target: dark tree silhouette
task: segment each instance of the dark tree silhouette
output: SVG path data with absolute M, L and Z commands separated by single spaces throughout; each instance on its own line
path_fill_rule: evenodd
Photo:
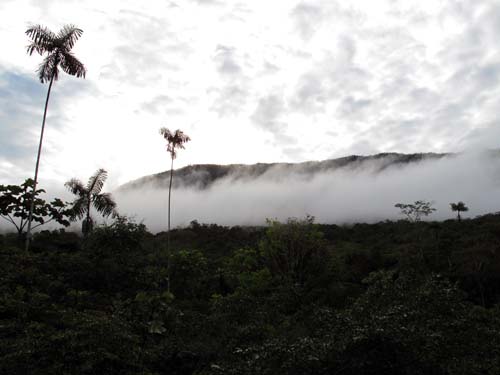
M 80 219 L 85 217 L 82 223 L 82 233 L 86 236 L 93 230 L 93 221 L 90 214 L 91 208 L 93 208 L 99 213 L 106 217 L 115 213 L 116 204 L 112 197 L 109 193 L 101 193 L 105 181 L 107 177 L 107 172 L 103 169 L 99 169 L 89 180 L 86 186 L 79 179 L 72 179 L 64 184 L 73 194 L 78 196 L 72 204 L 72 213 L 74 218 Z
M 0 185 L 0 217 L 4 219 L 15 227 L 18 234 L 18 239 L 21 246 L 25 227 L 26 227 L 28 222 L 30 203 L 34 201 L 34 208 L 32 212 L 32 221 L 38 223 L 31 227 L 34 229 L 48 223 L 54 221 L 64 226 L 70 226 L 69 218 L 70 214 L 67 204 L 58 198 L 49 203 L 38 196 L 46 191 L 39 189 L 34 192 L 34 200 L 32 188 L 35 182 L 31 179 L 27 179 L 22 185 Z
M 40 25 L 35 25 L 28 28 L 26 32 L 27 36 L 31 39 L 31 43 L 27 47 L 27 54 L 32 55 L 34 51 L 41 55 L 47 54 L 37 71 L 41 83 L 49 82 L 44 111 L 41 130 L 37 157 L 34 178 L 33 192 L 35 192 L 37 187 L 39 166 L 45 125 L 48 104 L 53 81 L 58 80 L 59 74 L 59 67 L 68 74 L 78 77 L 85 77 L 86 71 L 84 66 L 70 51 L 83 32 L 82 30 L 72 25 L 65 25 L 57 34 Z M 26 239 L 26 250 L 28 250 L 31 237 L 31 226 L 33 213 L 34 201 L 33 199 L 29 211 L 27 232 Z
M 427 216 L 431 214 L 437 210 L 432 207 L 432 202 L 423 201 L 419 200 L 411 204 L 399 203 L 395 204 L 395 207 L 400 209 L 400 213 L 406 216 L 407 220 L 411 222 L 419 222 L 423 216 Z
M 171 158 L 170 179 L 169 183 L 168 206 L 168 218 L 167 241 L 167 290 L 170 291 L 170 286 L 171 282 L 170 277 L 170 265 L 171 261 L 170 244 L 171 210 L 171 193 L 173 174 L 173 162 L 177 155 L 176 149 L 185 149 L 184 144 L 190 141 L 190 137 L 185 134 L 179 129 L 172 133 L 169 129 L 164 127 L 160 129 L 160 133 L 164 138 L 167 142 L 167 150 L 170 154 Z
M 461 217 L 460 212 L 465 212 L 469 210 L 469 209 L 465 204 L 464 202 L 460 201 L 457 203 L 450 203 L 450 207 L 453 212 L 457 212 L 457 219 L 460 223 L 461 220 Z

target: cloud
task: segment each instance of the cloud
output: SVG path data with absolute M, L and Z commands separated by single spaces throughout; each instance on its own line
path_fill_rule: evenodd
M 217 45 L 215 51 L 215 55 L 213 59 L 217 73 L 220 79 L 218 86 L 212 86 L 207 90 L 209 94 L 215 96 L 212 103 L 211 110 L 215 111 L 219 117 L 237 116 L 244 110 L 250 95 L 249 87 L 250 81 L 244 72 L 243 64 L 244 60 L 238 53 L 237 49 L 233 47 L 221 45 Z
M 497 149 L 499 144 L 500 134 L 500 125 L 498 121 L 493 122 L 495 123 L 489 123 L 480 128 L 475 128 L 464 134 L 463 138 L 459 140 L 459 144 L 463 145 L 463 147 L 469 150 L 473 150 L 477 151 L 485 149 Z
M 381 172 L 375 172 L 389 160 L 381 159 L 361 168 L 310 175 L 290 172 L 287 168 L 279 166 L 252 180 L 235 180 L 230 177 L 219 181 L 206 190 L 188 189 L 174 189 L 173 194 L 173 225 L 188 225 L 190 221 L 196 219 L 201 222 L 228 225 L 263 225 L 266 218 L 277 218 L 283 220 L 290 216 L 300 217 L 310 214 L 316 216 L 319 223 L 333 223 L 372 222 L 389 219 L 394 220 L 402 218 L 394 205 L 401 202 L 411 203 L 417 200 L 430 200 L 438 210 L 431 219 L 443 220 L 454 217 L 448 203 L 463 200 L 470 208 L 469 217 L 496 211 L 500 208 L 493 198 L 500 193 L 500 158 L 475 154 L 464 154 L 457 157 L 432 160 L 385 169 Z M 146 188 L 138 191 L 115 193 L 121 212 L 136 216 L 136 220 L 142 220 L 154 231 L 165 230 L 167 189 Z
M 351 97 L 355 95 L 360 96 L 371 95 L 370 90 L 367 89 L 367 85 L 371 77 L 369 72 L 364 70 L 355 60 L 356 53 L 357 49 L 355 40 L 349 36 L 339 35 L 332 51 L 324 52 L 318 57 L 310 59 L 311 61 L 307 70 L 299 76 L 293 89 L 293 93 L 290 99 L 292 110 L 300 112 L 307 115 L 312 115 L 324 113 L 338 101 L 344 95 Z
M 75 46 L 75 54 L 89 67 L 86 81 L 62 78 L 55 86 L 50 105 L 44 162 L 62 179 L 83 169 L 87 172 L 102 164 L 113 165 L 111 173 L 127 180 L 165 167 L 151 147 L 152 141 L 145 133 L 167 120 L 182 126 L 196 122 L 219 129 L 231 127 L 240 138 L 232 137 L 235 151 L 214 159 L 224 163 L 305 160 L 376 151 L 458 151 L 470 148 L 492 147 L 496 133 L 500 95 L 500 46 L 497 41 L 499 32 L 500 3 L 467 0 L 432 3 L 415 0 L 341 3 L 322 0 L 265 3 L 261 2 L 233 3 L 225 1 L 195 0 L 188 2 L 146 2 L 141 5 L 113 0 L 104 3 L 51 1 L 39 2 L 22 0 L 14 7 L 10 1 L 0 6 L 4 19 L 1 26 L 5 54 L 0 55 L 1 127 L 0 176 L 31 174 L 33 158 L 30 148 L 36 149 L 46 86 L 37 86 L 34 71 L 39 60 L 25 56 L 25 20 L 40 20 L 57 31 L 69 10 L 85 33 Z M 75 144 L 95 144 L 95 131 L 105 138 L 120 134 L 122 141 L 107 146 L 97 141 L 101 151 L 89 156 Z M 228 141 L 211 128 L 198 139 L 216 150 L 224 150 Z M 194 143 L 187 162 L 203 162 L 207 157 L 206 148 Z M 261 145 L 258 152 L 246 147 L 248 143 Z M 7 72 L 23 79 L 5 79 Z M 33 77 L 32 88 L 23 78 Z M 136 147 L 132 159 L 129 145 Z
M 338 108 L 339 113 L 343 117 L 358 117 L 363 115 L 369 107 L 372 102 L 371 100 L 362 98 L 358 99 L 354 98 L 351 96 L 346 96 L 341 102 Z
M 149 101 L 141 103 L 141 109 L 145 111 L 147 111 L 154 114 L 158 114 L 162 112 L 164 112 L 164 108 L 169 105 L 173 102 L 173 99 L 166 95 L 157 95 Z
M 276 141 L 281 144 L 285 144 L 294 143 L 294 139 L 286 135 L 287 124 L 282 119 L 286 111 L 286 105 L 282 96 L 278 94 L 271 94 L 267 96 L 260 98 L 257 103 L 255 110 L 251 116 L 251 121 L 264 130 L 271 133 L 275 138 Z
M 213 102 L 211 109 L 217 113 L 219 117 L 237 116 L 242 111 L 246 104 L 250 93 L 244 88 L 246 87 L 236 84 L 233 85 L 229 84 L 218 88 L 213 88 L 209 90 L 210 95 L 215 93 L 216 97 Z
M 6 72 L 0 66 L 0 161 L 9 167 L 0 167 L 0 177 L 5 180 L 23 180 L 32 174 L 38 146 L 45 102 L 48 86 L 42 84 L 32 75 Z M 57 82 L 53 82 L 47 115 L 42 153 L 45 158 L 65 145 L 58 144 L 56 140 L 60 131 L 64 128 L 69 119 L 65 111 L 66 106 L 70 106 L 72 101 L 93 90 L 92 85 L 86 85 L 79 79 L 79 83 L 63 74 Z
M 305 155 L 306 155 L 306 150 L 305 150 L 301 147 L 286 147 L 283 149 L 283 153 L 287 156 L 287 158 L 293 161 L 303 160 Z M 292 138 L 288 142 L 291 144 L 297 144 L 296 140 Z
M 321 74 L 307 73 L 301 76 L 297 84 L 295 95 L 292 100 L 293 106 L 296 110 L 299 110 L 305 113 L 314 113 L 322 111 L 327 100 L 327 96 L 325 90 L 324 82 L 327 78 Z
M 237 75 L 241 74 L 242 70 L 240 66 L 236 60 L 236 49 L 233 47 L 218 45 L 215 52 L 215 56 L 214 60 L 217 67 L 217 71 L 222 75 Z
M 300 2 L 296 7 L 291 10 L 291 15 L 295 22 L 298 30 L 301 36 L 304 40 L 308 40 L 314 35 L 317 30 L 321 25 L 326 18 L 325 7 L 320 4 L 315 4 L 312 2 Z
M 0 76 L 0 124 L 0 148 L 2 157 L 13 162 L 18 162 L 33 152 L 31 148 L 34 133 L 40 126 L 44 102 L 44 98 L 46 95 L 46 87 L 33 79 L 34 78 L 16 74 L 4 72 Z
M 191 0 L 194 2 L 202 6 L 219 6 L 225 4 L 221 1 L 215 0 Z
M 108 19 L 109 24 L 101 32 L 112 45 L 112 57 L 101 69 L 100 74 L 101 78 L 111 80 L 113 84 L 131 86 L 131 89 L 146 88 L 151 89 L 155 86 L 161 85 L 164 80 L 164 75 L 179 71 L 182 65 L 194 52 L 188 42 L 184 40 L 184 36 L 175 32 L 169 18 L 163 15 L 162 10 L 156 9 L 157 13 L 149 12 L 145 9 L 140 11 L 126 8 L 121 8 L 114 17 Z M 177 14 L 177 7 L 165 2 L 166 14 Z

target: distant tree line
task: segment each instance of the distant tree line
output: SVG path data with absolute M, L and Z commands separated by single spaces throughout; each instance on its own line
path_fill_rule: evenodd
M 400 209 L 400 213 L 405 216 L 408 221 L 413 222 L 417 222 L 421 221 L 424 216 L 425 218 L 437 210 L 431 206 L 434 204 L 431 202 L 420 200 L 418 200 L 413 203 L 399 203 L 395 204 L 395 207 Z M 464 202 L 460 201 L 457 203 L 450 203 L 450 207 L 453 212 L 457 212 L 457 220 L 461 222 L 461 217 L 460 212 L 467 212 L 469 209 Z

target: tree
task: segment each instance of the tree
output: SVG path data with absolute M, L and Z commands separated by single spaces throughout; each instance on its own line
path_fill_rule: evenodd
M 31 217 L 37 224 L 30 229 L 34 229 L 49 222 L 54 221 L 64 226 L 70 226 L 69 218 L 70 214 L 66 204 L 56 197 L 50 204 L 38 197 L 41 193 L 45 193 L 44 189 L 32 190 L 35 182 L 31 179 L 27 179 L 22 185 L 0 185 L 0 216 L 15 227 L 20 241 L 22 239 L 24 231 L 29 221 L 29 211 L 31 206 L 33 210 Z
M 420 200 L 417 200 L 413 204 L 409 204 L 399 203 L 395 204 L 395 207 L 401 210 L 401 214 L 406 216 L 408 221 L 413 222 L 417 222 L 421 221 L 422 216 L 427 216 L 433 213 L 436 209 L 432 207 L 432 203 Z
M 45 125 L 48 104 L 52 85 L 54 80 L 58 81 L 59 73 L 59 65 L 67 74 L 79 77 L 85 77 L 86 71 L 84 66 L 70 51 L 83 32 L 81 29 L 77 28 L 73 25 L 66 25 L 56 34 L 51 31 L 47 28 L 40 25 L 35 25 L 28 28 L 26 32 L 31 41 L 27 48 L 27 54 L 32 55 L 34 51 L 42 55 L 47 53 L 47 55 L 39 67 L 37 71 L 41 83 L 49 82 L 44 111 L 41 130 L 37 157 L 34 177 L 33 192 L 35 192 L 37 187 L 39 166 Z M 33 218 L 34 200 L 30 204 L 28 219 L 28 223 L 26 241 L 26 251 L 29 247 L 31 232 L 31 223 Z
M 286 223 L 281 223 L 276 220 L 266 220 L 269 226 L 263 239 L 259 245 L 260 249 L 271 272 L 283 279 L 298 285 L 303 286 L 310 277 L 320 275 L 326 263 L 326 246 L 323 238 L 323 234 L 314 223 L 314 216 L 308 216 L 302 220 L 294 218 L 289 218 Z
M 160 133 L 164 138 L 167 142 L 167 152 L 169 152 L 171 157 L 170 179 L 169 183 L 168 206 L 168 218 L 167 241 L 167 289 L 170 293 L 170 286 L 171 282 L 170 277 L 170 260 L 171 256 L 170 251 L 170 235 L 171 213 L 171 193 L 173 174 L 173 162 L 177 155 L 176 149 L 185 149 L 184 144 L 190 141 L 190 137 L 186 135 L 182 131 L 178 129 L 173 133 L 167 128 L 164 127 L 160 129 Z
M 86 236 L 93 230 L 93 220 L 91 217 L 90 212 L 92 207 L 99 213 L 106 217 L 115 213 L 116 204 L 110 193 L 101 193 L 105 181 L 107 177 L 107 172 L 103 169 L 98 169 L 94 175 L 90 177 L 86 186 L 79 179 L 72 179 L 64 184 L 73 194 L 78 196 L 72 204 L 72 209 L 73 217 L 80 219 L 85 217 L 82 223 L 82 233 Z
M 467 212 L 469 209 L 465 204 L 464 202 L 460 201 L 457 203 L 450 203 L 451 210 L 454 212 L 456 211 L 457 213 L 457 219 L 460 223 L 461 219 L 460 212 Z

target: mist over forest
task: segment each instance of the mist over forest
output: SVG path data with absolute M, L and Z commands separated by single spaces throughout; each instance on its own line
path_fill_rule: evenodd
M 500 375 L 500 365 L 500 101 L 500 1 L 336 1 L 314 0 L 276 1 L 177 0 L 128 2 L 2 0 L 0 75 L 0 375 L 93 375 Z
M 186 226 L 193 220 L 224 225 L 264 225 L 266 217 L 284 220 L 289 217 L 302 217 L 307 214 L 315 216 L 318 223 L 337 223 L 372 222 L 402 218 L 394 205 L 400 202 L 413 202 L 420 199 L 430 201 L 437 210 L 429 219 L 434 220 L 443 220 L 454 217 L 449 207 L 450 202 L 465 201 L 470 208 L 467 218 L 500 210 L 500 205 L 492 199 L 500 194 L 500 159 L 495 152 L 471 153 L 425 158 L 416 162 L 396 163 L 394 155 L 366 159 L 362 162 L 348 163 L 339 168 L 321 170 L 310 164 L 301 165 L 275 164 L 256 174 L 254 165 L 249 167 L 246 174 L 241 172 L 241 167 L 207 183 L 205 175 L 198 170 L 187 176 L 174 175 L 173 204 L 173 226 Z M 124 186 L 114 193 L 121 213 L 142 221 L 154 232 L 165 229 L 168 191 L 168 172 L 156 178 L 145 178 Z M 200 188 L 200 181 L 204 181 Z

